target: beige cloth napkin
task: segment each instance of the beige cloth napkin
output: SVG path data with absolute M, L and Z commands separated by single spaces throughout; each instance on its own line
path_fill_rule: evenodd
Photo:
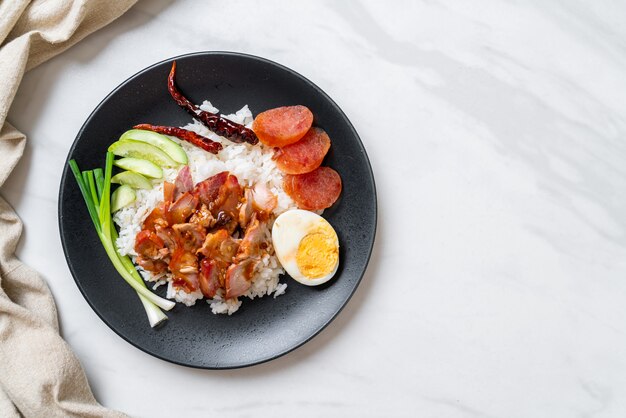
M 49 290 L 37 273 L 19 261 L 14 254 L 22 229 L 21 221 L 7 203 L 0 196 L 0 417 L 119 417 L 125 415 L 105 408 L 96 402 L 86 379 L 83 369 L 69 347 L 60 336 L 55 305 Z M 92 32 L 104 26 L 124 13 L 137 0 L 0 0 L 0 188 L 22 156 L 26 138 L 6 121 L 7 114 L 24 73 L 71 46 Z

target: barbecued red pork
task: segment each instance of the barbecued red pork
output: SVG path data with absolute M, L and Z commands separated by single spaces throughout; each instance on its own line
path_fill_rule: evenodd
M 164 183 L 164 201 L 155 207 L 142 224 L 143 229 L 135 238 L 136 261 L 145 269 L 154 273 L 172 272 L 174 286 L 190 292 L 200 289 L 205 297 L 214 298 L 221 289 L 226 298 L 234 298 L 245 294 L 250 287 L 256 267 L 270 246 L 267 240 L 266 223 L 278 200 L 265 185 L 242 188 L 237 178 L 226 171 L 210 177 L 194 186 L 188 166 L 180 170 L 174 183 Z

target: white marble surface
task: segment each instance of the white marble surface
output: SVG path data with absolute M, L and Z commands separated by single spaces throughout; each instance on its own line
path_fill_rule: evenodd
M 626 7 L 622 1 L 477 1 L 329 2 L 257 1 L 226 2 L 142 1 L 121 19 L 26 76 L 8 119 L 30 137 L 25 156 L 2 191 L 27 224 L 18 255 L 46 277 L 58 304 L 62 333 L 82 362 L 99 401 L 138 417 L 193 416 L 297 416 L 548 417 L 626 417 L 626 24 Z M 263 56 L 289 66 L 314 81 L 338 102 L 358 130 L 370 157 L 378 187 L 380 218 L 374 255 L 361 287 L 336 321 L 311 342 L 287 356 L 256 367 L 231 371 L 200 371 L 172 365 L 146 355 L 120 339 L 97 318 L 77 290 L 64 261 L 57 228 L 57 191 L 65 156 L 84 119 L 107 93 L 134 72 L 170 56 L 201 50 L 233 50 Z

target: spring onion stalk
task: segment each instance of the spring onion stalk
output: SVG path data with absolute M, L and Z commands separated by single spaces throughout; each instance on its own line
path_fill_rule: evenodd
M 149 320 L 151 327 L 154 327 L 167 319 L 167 317 L 160 309 L 144 296 L 139 293 L 138 294 Z M 128 272 L 141 286 L 146 287 L 146 285 L 144 281 L 137 271 L 134 265 L 128 256 L 121 256 L 118 250 L 115 251 Z M 93 169 L 96 187 L 91 190 L 96 190 L 97 198 L 101 201 L 104 188 L 104 176 L 101 168 Z M 112 242 L 116 243 L 118 236 L 117 231 L 112 223 L 110 224 Z
M 100 198 L 100 205 L 96 206 L 93 197 L 98 195 L 98 187 L 94 187 L 93 183 L 89 182 L 89 172 L 77 175 L 80 171 L 76 162 L 72 160 L 70 164 L 77 180 L 80 178 L 87 179 L 87 183 L 79 184 L 80 189 L 99 237 L 106 252 L 116 269 L 122 276 L 137 292 L 148 303 L 144 303 L 144 307 L 149 307 L 148 317 L 152 326 L 167 318 L 156 306 L 169 310 L 174 306 L 174 302 L 158 297 L 149 291 L 128 257 L 119 255 L 110 231 L 115 229 L 111 220 L 110 205 L 110 180 L 107 189 L 106 185 L 106 174 L 102 179 L 101 172 L 93 176 L 98 178 L 98 182 L 102 191 Z M 107 157 L 109 180 L 113 166 L 113 155 Z M 132 267 L 134 274 L 130 272 L 128 268 L 124 268 L 124 263 Z M 117 238 L 117 232 L 114 237 Z
M 103 246 L 109 258 L 118 272 L 124 279 L 138 294 L 147 313 L 151 326 L 154 326 L 167 318 L 159 308 L 169 310 L 176 306 L 174 302 L 160 297 L 150 292 L 128 256 L 122 256 L 118 253 L 115 243 L 117 236 L 111 217 L 110 208 L 110 182 L 114 157 L 112 153 L 107 153 L 106 165 L 103 177 L 101 169 L 81 173 L 75 160 L 71 160 L 69 164 L 86 204 L 88 212 Z
M 88 171 L 84 171 L 86 172 L 82 172 L 82 176 L 83 182 L 86 184 L 84 185 L 88 185 Z
M 103 171 L 101 168 L 97 168 L 93 170 L 97 191 L 98 198 L 100 199 L 103 191 L 104 183 L 104 176 Z
M 90 190 L 92 199 L 93 200 L 95 205 L 98 206 L 100 205 L 100 196 L 98 196 L 95 185 L 95 181 L 93 171 L 86 171 L 87 175 L 87 181 L 88 179 L 87 185 Z

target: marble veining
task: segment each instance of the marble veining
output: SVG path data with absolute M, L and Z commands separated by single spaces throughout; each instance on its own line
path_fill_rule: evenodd
M 8 119 L 30 137 L 24 157 L 1 191 L 26 224 L 18 255 L 44 275 L 57 301 L 63 335 L 80 358 L 99 401 L 138 417 L 179 416 L 316 416 L 533 417 L 626 417 L 626 45 L 625 4 L 618 2 L 558 1 L 549 2 L 453 1 L 303 1 L 292 4 L 277 1 L 207 2 L 140 1 L 124 17 L 26 75 Z M 74 284 L 64 260 L 57 228 L 57 191 L 66 154 L 82 123 L 101 99 L 126 78 L 150 64 L 175 55 L 202 50 L 232 50 L 266 57 L 296 70 L 324 89 L 343 109 L 359 132 L 371 161 L 378 187 L 379 225 L 374 254 L 362 284 L 340 317 L 315 339 L 283 358 L 247 369 L 217 372 L 187 369 L 152 358 L 118 338 L 93 313 Z

